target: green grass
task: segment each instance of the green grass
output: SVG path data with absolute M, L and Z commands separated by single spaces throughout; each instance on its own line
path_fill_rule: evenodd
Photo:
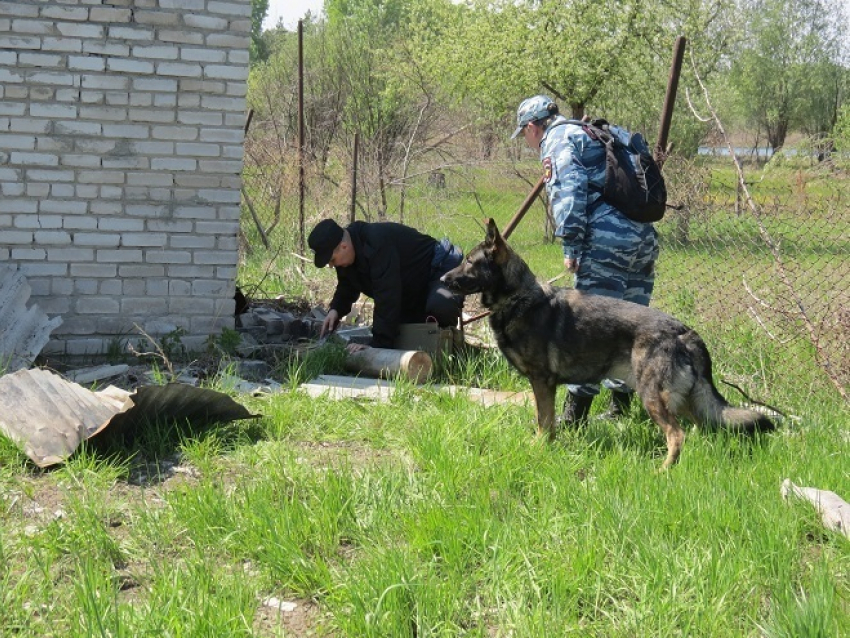
M 780 499 L 782 478 L 847 494 L 850 484 L 840 458 L 846 449 L 846 413 L 835 406 L 813 406 L 803 422 L 754 440 L 691 431 L 678 467 L 658 474 L 665 447 L 656 427 L 638 415 L 619 423 L 594 422 L 583 431 L 562 432 L 554 446 L 534 443 L 531 407 L 501 405 L 488 408 L 424 388 L 407 386 L 388 403 L 335 402 L 290 391 L 246 403 L 266 416 L 259 422 L 216 427 L 199 432 L 162 429 L 158 442 L 94 453 L 86 448 L 58 470 L 37 473 L 21 465 L 7 449 L 0 481 L 6 504 L 0 515 L 0 578 L 3 582 L 3 636 L 290 635 L 255 622 L 262 598 L 311 601 L 323 612 L 312 628 L 319 635 L 348 636 L 839 636 L 850 630 L 848 540 L 825 530 L 809 504 Z M 140 486 L 130 479 L 140 458 L 175 458 L 188 473 L 165 475 Z
M 638 408 L 622 422 L 593 421 L 581 431 L 562 431 L 552 446 L 535 442 L 533 405 L 502 404 L 487 408 L 463 398 L 402 382 L 388 403 L 308 397 L 295 388 L 319 373 L 342 373 L 342 349 L 330 345 L 278 364 L 275 373 L 286 389 L 275 396 L 238 398 L 262 419 L 201 428 L 157 421 L 132 439 L 94 440 L 57 469 L 38 471 L 12 443 L 0 436 L 0 636 L 279 636 L 424 637 L 657 636 L 806 638 L 850 635 L 850 545 L 843 536 L 825 529 L 811 504 L 779 497 L 783 478 L 850 497 L 847 406 L 821 371 L 798 318 L 756 305 L 742 283 L 782 310 L 794 307 L 777 281 L 775 266 L 753 223 L 736 217 L 729 169 L 712 167 L 712 180 L 683 241 L 666 219 L 661 225 L 662 251 L 653 303 L 696 327 L 709 345 L 720 390 L 735 403 L 742 399 L 718 380 L 725 379 L 800 418 L 786 421 L 778 432 L 753 439 L 689 430 L 680 463 L 668 472 L 657 472 L 666 452 L 662 435 Z M 770 210 L 769 229 L 780 237 L 792 279 L 810 311 L 842 301 L 845 292 L 846 214 L 834 198 L 840 180 L 783 169 L 766 172 L 752 188 L 761 201 L 784 197 L 784 205 Z M 484 236 L 479 220 L 490 215 L 504 228 L 528 189 L 517 177 L 480 170 L 454 192 L 411 191 L 405 221 L 470 248 Z M 291 301 L 326 302 L 334 285 L 333 273 L 294 258 L 298 237 L 292 220 L 284 220 L 270 250 L 262 248 L 252 222 L 242 225 L 253 250 L 240 267 L 240 286 L 254 297 L 284 295 Z M 529 386 L 496 351 L 456 356 L 437 365 L 439 382 L 528 391 Z M 544 280 L 562 273 L 561 249 L 543 239 L 541 210 L 536 204 L 510 241 Z M 299 603 L 295 613 L 281 615 L 261 604 L 270 597 Z M 824 320 L 817 328 L 841 350 L 841 330 Z M 333 208 L 317 203 L 307 214 L 316 219 Z

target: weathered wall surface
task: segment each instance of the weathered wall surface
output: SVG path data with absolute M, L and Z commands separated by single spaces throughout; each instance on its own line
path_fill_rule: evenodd
M 49 315 L 63 317 L 44 353 L 75 355 L 104 353 L 116 339 L 139 338 L 134 324 L 157 336 L 182 327 L 184 345 L 199 349 L 208 336 L 233 325 L 234 295 L 251 7 L 249 0 L 74 0 L 25 2 L 0 2 L 0 261 L 18 265 L 32 288 L 31 300 Z

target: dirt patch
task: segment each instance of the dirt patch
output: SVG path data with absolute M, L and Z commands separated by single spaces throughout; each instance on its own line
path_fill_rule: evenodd
M 269 599 L 259 606 L 255 615 L 253 627 L 257 636 L 280 636 L 282 628 L 284 635 L 297 638 L 306 637 L 326 637 L 331 638 L 335 635 L 326 628 L 325 618 L 317 604 L 309 600 L 296 599 L 284 601 Z

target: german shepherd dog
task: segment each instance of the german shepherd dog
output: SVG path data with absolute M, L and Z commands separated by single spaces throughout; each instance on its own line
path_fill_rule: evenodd
M 622 300 L 552 286 L 537 280 L 524 260 L 502 238 L 493 220 L 489 219 L 485 240 L 469 252 L 466 260 L 441 278 L 452 291 L 468 295 L 480 292 L 483 305 L 491 311 L 489 319 L 499 347 L 510 363 L 530 381 L 535 399 L 538 434 L 552 440 L 555 436 L 555 398 L 558 384 L 596 383 L 606 378 L 621 379 L 634 388 L 652 419 L 658 424 L 666 436 L 667 456 L 661 468 L 668 468 L 677 462 L 685 437 L 676 417 L 683 416 L 703 425 L 724 427 L 737 432 L 770 431 L 775 423 L 755 410 L 731 407 L 713 384 L 709 352 L 699 334 L 673 317 L 658 310 Z

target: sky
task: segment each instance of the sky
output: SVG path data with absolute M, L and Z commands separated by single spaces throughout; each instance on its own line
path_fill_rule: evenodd
M 273 28 L 277 25 L 279 18 L 282 18 L 284 26 L 289 30 L 294 30 L 297 26 L 298 20 L 304 17 L 308 10 L 317 15 L 320 13 L 323 5 L 323 0 L 269 0 L 269 7 L 266 19 L 263 24 L 263 30 Z

